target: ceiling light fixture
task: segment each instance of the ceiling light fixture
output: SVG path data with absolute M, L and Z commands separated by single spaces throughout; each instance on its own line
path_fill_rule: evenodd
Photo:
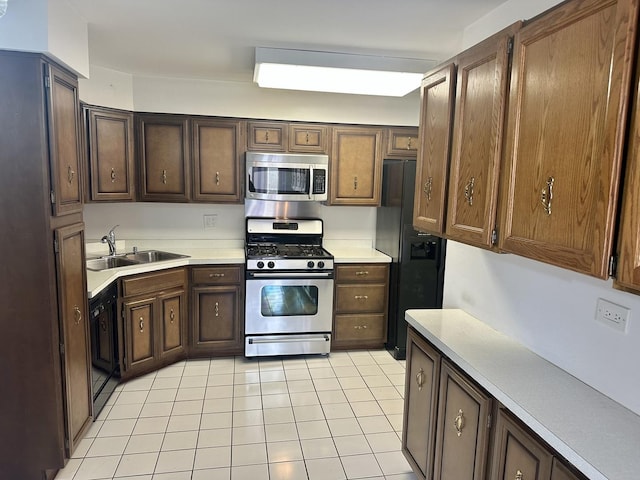
M 299 50 L 279 49 L 257 47 L 254 74 L 254 80 L 260 87 L 324 92 L 401 97 L 418 88 L 424 73 L 435 65 L 435 61 L 373 56 Z
M 4 16 L 6 12 L 7 8 L 8 0 L 0 0 L 0 18 Z

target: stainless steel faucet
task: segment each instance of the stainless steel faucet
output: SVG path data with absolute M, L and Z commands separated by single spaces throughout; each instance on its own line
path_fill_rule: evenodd
M 115 229 L 120 225 L 115 225 L 109 230 L 108 234 L 102 237 L 101 242 L 103 243 L 107 243 L 109 248 L 109 256 L 116 256 L 116 246 Z

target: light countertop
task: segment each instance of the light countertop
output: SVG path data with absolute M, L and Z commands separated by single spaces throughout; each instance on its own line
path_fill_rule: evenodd
M 640 416 L 627 409 L 526 348 L 521 344 L 492 328 L 461 310 L 407 310 L 406 317 L 407 322 L 433 344 L 565 458 L 592 480 L 635 480 L 640 478 Z

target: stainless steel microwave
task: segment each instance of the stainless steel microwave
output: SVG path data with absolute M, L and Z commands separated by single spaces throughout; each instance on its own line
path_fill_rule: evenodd
M 246 198 L 251 199 L 285 201 L 327 201 L 328 172 L 328 155 L 270 153 L 256 152 L 246 152 L 246 177 L 245 194 Z

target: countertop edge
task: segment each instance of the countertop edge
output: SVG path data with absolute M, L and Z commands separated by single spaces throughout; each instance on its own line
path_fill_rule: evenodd
M 640 460 L 635 459 L 636 466 L 626 466 L 616 469 L 614 460 L 608 462 L 602 459 L 595 459 L 597 447 L 591 447 L 593 455 L 585 455 L 578 452 L 572 444 L 571 440 L 562 440 L 574 434 L 569 424 L 562 433 L 547 426 L 558 420 L 556 411 L 547 415 L 541 414 L 538 404 L 533 408 L 517 399 L 523 395 L 508 385 L 508 379 L 501 383 L 500 378 L 504 373 L 497 374 L 485 365 L 478 366 L 471 363 L 469 357 L 477 356 L 478 346 L 466 347 L 464 338 L 453 347 L 447 338 L 454 333 L 464 336 L 465 332 L 481 331 L 485 336 L 482 343 L 493 350 L 502 346 L 516 357 L 533 364 L 535 369 L 541 372 L 548 371 L 551 378 L 548 388 L 553 389 L 553 380 L 565 380 L 573 388 L 584 386 L 582 394 L 590 399 L 589 406 L 594 410 L 593 405 L 616 410 L 610 415 L 616 415 L 617 423 L 625 423 L 638 424 L 640 417 L 541 357 L 509 337 L 499 332 L 463 311 L 464 310 L 408 310 L 405 317 L 407 321 L 415 330 L 432 343 L 458 366 L 568 461 L 591 480 L 633 479 L 626 473 L 640 466 Z M 595 427 L 592 427 L 595 439 L 604 435 L 602 431 L 595 432 Z M 552 408 L 558 408 L 559 398 L 555 396 Z M 581 436 L 589 435 L 589 428 L 585 428 Z M 638 438 L 626 438 L 634 445 Z M 590 425 L 591 419 L 585 419 L 584 425 Z M 452 323 L 445 326 L 447 322 L 458 322 L 457 326 Z M 611 448 L 608 444 L 601 446 Z M 523 381 L 519 379 L 515 383 Z

